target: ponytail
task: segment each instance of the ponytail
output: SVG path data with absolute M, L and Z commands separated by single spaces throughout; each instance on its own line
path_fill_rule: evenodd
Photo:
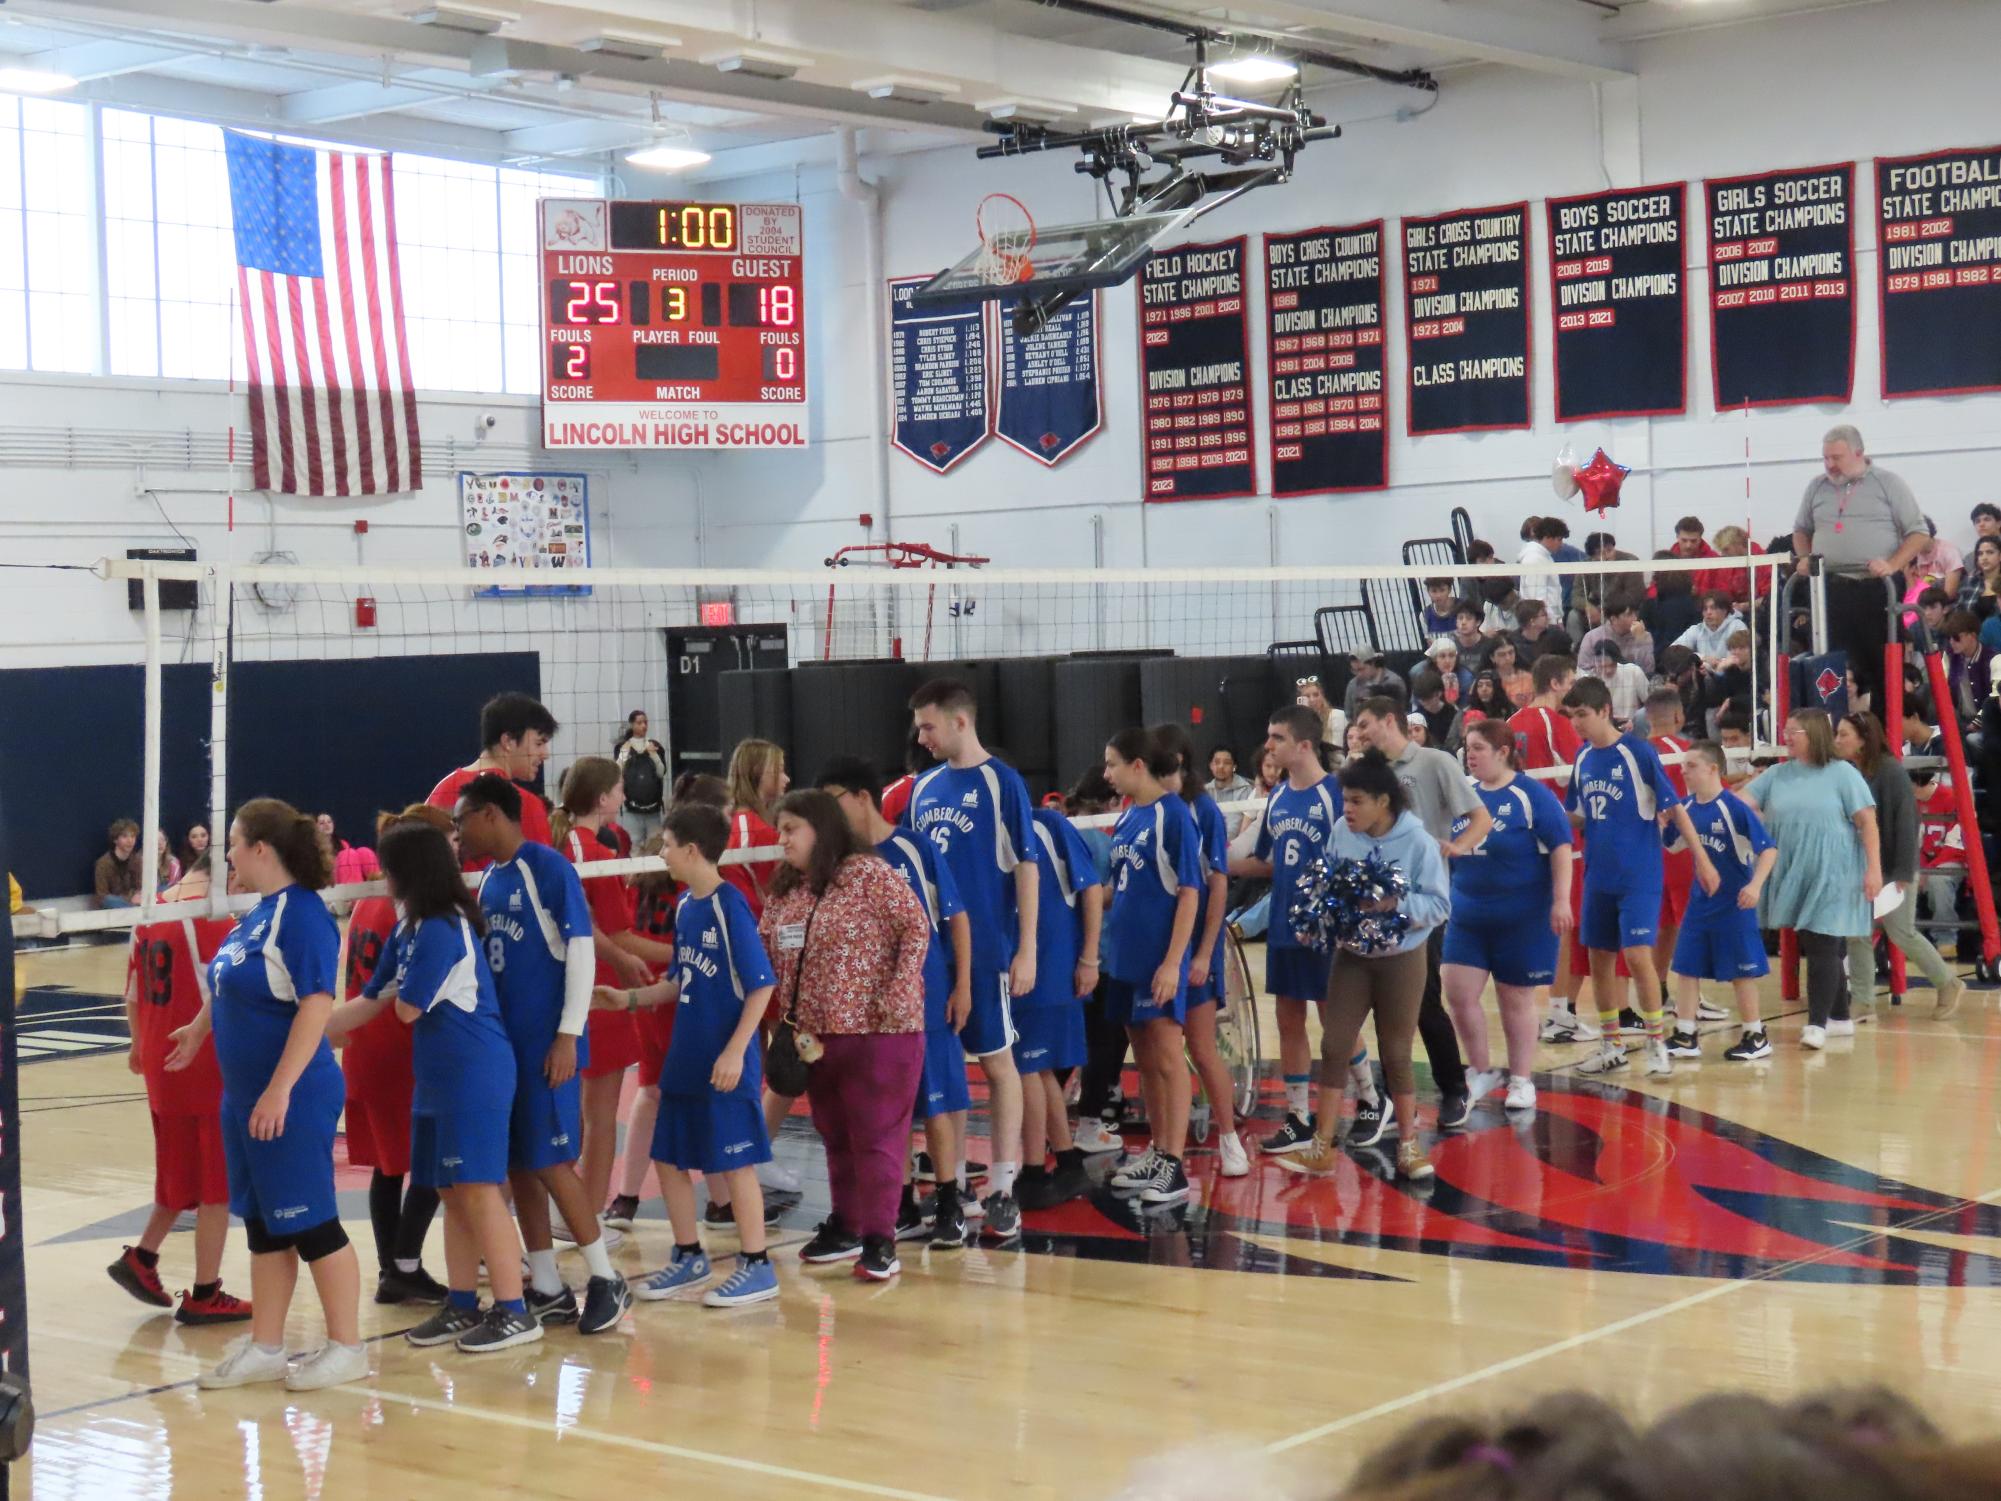
M 276 798 L 255 798 L 239 807 L 235 818 L 246 842 L 270 844 L 293 881 L 312 890 L 322 890 L 332 883 L 332 851 L 320 835 L 314 817 L 300 813 L 288 803 Z
M 559 807 L 552 817 L 552 833 L 558 845 L 566 843 L 577 820 L 594 814 L 601 798 L 622 783 L 622 770 L 614 761 L 603 757 L 585 756 L 578 759 L 562 776 L 559 793 Z

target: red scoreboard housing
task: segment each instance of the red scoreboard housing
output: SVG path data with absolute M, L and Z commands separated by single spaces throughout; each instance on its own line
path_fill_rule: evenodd
M 543 323 L 547 358 L 543 399 L 544 445 L 549 448 L 700 449 L 803 447 L 808 442 L 802 216 L 799 205 L 663 201 L 545 199 L 541 201 Z

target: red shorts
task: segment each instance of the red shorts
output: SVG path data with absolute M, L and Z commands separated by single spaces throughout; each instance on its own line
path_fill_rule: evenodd
M 640 1049 L 638 1084 L 646 1088 L 655 1088 L 659 1085 L 673 1030 L 676 1008 L 672 1004 L 638 1010 L 634 1014 Z
M 1680 927 L 1687 911 L 1694 874 L 1693 856 L 1685 851 L 1667 854 L 1664 863 L 1664 881 L 1660 923 L 1663 930 Z
M 353 1166 L 368 1167 L 392 1177 L 408 1175 L 412 1160 L 412 1090 L 391 1087 L 355 1091 L 351 1089 L 346 1101 L 345 1130 L 348 1163 Z
M 583 1078 L 596 1078 L 619 1074 L 641 1060 L 641 1046 L 633 1015 L 625 1012 L 593 1010 L 587 1018 L 590 1064 L 580 1071 Z
M 156 1162 L 155 1203 L 163 1208 L 179 1211 L 229 1202 L 228 1172 L 218 1115 L 170 1116 L 152 1115 Z

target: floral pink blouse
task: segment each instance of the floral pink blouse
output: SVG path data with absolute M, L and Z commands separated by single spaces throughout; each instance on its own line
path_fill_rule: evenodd
M 776 976 L 776 999 L 781 1009 L 790 1002 L 803 951 L 781 941 L 783 930 L 805 933 L 804 967 L 798 981 L 796 1019 L 803 1032 L 828 1035 L 920 1033 L 924 1025 L 923 967 L 930 938 L 929 919 L 914 892 L 881 858 L 870 854 L 847 858 L 818 901 L 804 885 L 768 899 L 758 927 Z

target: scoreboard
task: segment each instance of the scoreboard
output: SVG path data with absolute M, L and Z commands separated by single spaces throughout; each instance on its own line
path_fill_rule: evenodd
M 540 206 L 544 345 L 543 442 L 547 448 L 713 449 L 803 447 L 808 442 L 801 208 L 795 204 L 544 199 Z

